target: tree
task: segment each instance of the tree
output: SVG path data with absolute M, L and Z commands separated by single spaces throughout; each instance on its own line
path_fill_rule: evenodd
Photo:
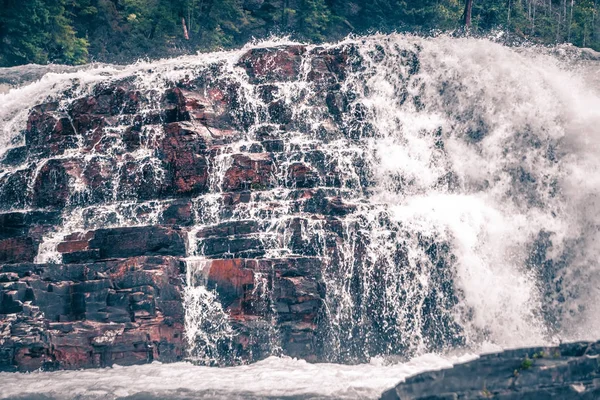
M 76 64 L 90 61 L 131 62 L 141 57 L 155 58 L 194 52 L 241 46 L 254 37 L 259 38 L 274 34 L 289 34 L 294 38 L 315 42 L 340 39 L 349 33 L 364 34 L 376 32 L 419 32 L 427 34 L 433 31 L 453 30 L 463 24 L 470 31 L 483 33 L 498 28 L 510 33 L 511 40 L 525 39 L 549 44 L 567 41 L 600 50 L 600 24 L 597 17 L 597 0 L 489 0 L 483 1 L 463 0 L 315 0 L 0 0 L 0 66 L 53 62 Z M 186 41 L 184 26 L 190 37 Z
M 464 18 L 464 25 L 468 30 L 471 26 L 472 10 L 473 4 L 473 0 L 465 0 L 465 7 L 463 16 Z
M 65 0 L 30 0 L 26 1 L 10 0 L 0 0 L 0 50 L 0 65 L 9 66 L 30 63 L 40 63 L 53 62 L 73 64 L 79 64 L 87 61 L 88 51 L 87 53 L 88 43 L 85 38 L 77 37 L 75 32 L 65 11 Z
M 331 13 L 324 0 L 302 0 L 299 8 L 297 12 L 298 27 L 298 31 L 300 35 L 309 40 L 315 42 L 320 42 L 325 40 L 325 33 L 332 18 Z

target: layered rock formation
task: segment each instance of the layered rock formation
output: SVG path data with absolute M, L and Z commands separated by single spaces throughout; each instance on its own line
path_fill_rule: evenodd
M 568 281 L 570 239 L 586 236 L 587 223 L 555 236 L 545 231 L 571 219 L 562 211 L 577 208 L 556 193 L 565 175 L 559 164 L 577 159 L 565 156 L 555 127 L 565 116 L 536 103 L 547 119 L 515 110 L 517 101 L 496 106 L 499 99 L 548 99 L 554 92 L 536 96 L 514 92 L 516 75 L 484 74 L 478 82 L 471 77 L 489 68 L 490 59 L 473 50 L 466 67 L 455 60 L 461 44 L 432 45 L 426 39 L 389 37 L 356 40 L 325 47 L 290 45 L 141 63 L 119 69 L 101 67 L 53 77 L 23 90 L 23 96 L 47 87 L 43 100 L 25 110 L 15 110 L 15 102 L 3 107 L 0 165 L 0 370 L 73 368 L 189 358 L 210 365 L 236 364 L 282 354 L 311 360 L 355 363 L 390 354 L 406 356 L 487 340 L 503 343 L 522 340 L 524 330 L 537 340 L 566 326 L 576 308 L 577 296 L 587 285 Z M 496 59 L 521 60 L 510 52 L 497 50 Z M 501 81 L 508 94 L 495 94 Z M 535 78 L 540 74 L 532 67 L 527 76 Z M 546 296 L 554 309 L 539 303 Z M 541 297 L 535 290 L 549 288 Z
M 423 373 L 409 378 L 383 394 L 381 400 L 438 399 L 507 399 L 514 400 L 537 399 L 565 399 L 590 400 L 600 398 L 600 342 L 578 342 L 552 347 L 544 347 L 509 350 L 499 353 L 483 355 L 479 359 L 463 364 L 456 365 L 450 369 Z
M 314 361 L 326 359 L 357 360 L 379 350 L 391 328 L 380 326 L 377 335 L 364 336 L 370 321 L 381 319 L 375 310 L 381 294 L 375 289 L 362 298 L 362 278 L 355 274 L 351 286 L 335 289 L 335 279 L 376 263 L 364 255 L 372 240 L 359 229 L 372 221 L 345 218 L 361 207 L 359 199 L 368 188 L 370 176 L 362 148 L 349 146 L 372 133 L 361 115 L 364 111 L 339 84 L 359 66 L 357 49 L 351 45 L 328 49 L 297 46 L 253 49 L 241 55 L 233 66 L 219 60 L 188 68 L 184 76 L 168 79 L 157 73 L 149 84 L 134 74 L 108 79 L 84 88 L 74 86 L 29 110 L 23 145 L 8 149 L 1 160 L 0 190 L 0 302 L 0 370 L 21 370 L 93 367 L 144 362 L 180 360 L 192 353 L 200 362 L 215 363 L 255 360 L 277 352 Z M 184 336 L 184 291 L 200 284 L 216 296 L 226 315 L 228 329 L 207 338 Z M 360 307 L 341 315 L 341 297 L 325 308 L 328 281 L 330 294 L 337 290 L 360 299 Z M 444 250 L 422 237 L 423 254 L 436 263 Z M 346 339 L 355 341 L 343 354 L 324 350 L 324 343 L 338 343 Z M 409 348 L 405 338 L 395 335 L 388 348 Z M 393 237 L 399 229 L 382 220 L 379 224 Z M 399 260 L 406 256 L 400 244 L 389 254 Z M 209 314 L 203 318 L 208 330 L 215 327 Z M 407 53 L 406 64 L 416 69 L 414 57 Z M 186 282 L 186 268 L 188 276 L 201 276 L 194 283 Z M 302 102 L 300 109 L 290 101 Z

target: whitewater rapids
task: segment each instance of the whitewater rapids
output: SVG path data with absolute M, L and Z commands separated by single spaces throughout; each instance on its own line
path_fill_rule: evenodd
M 202 367 L 187 363 L 162 364 L 157 362 L 147 365 L 78 371 L 36 372 L 25 374 L 0 373 L 1 392 L 0 398 L 55 399 L 197 399 L 244 399 L 248 400 L 271 399 L 369 399 L 378 398 L 384 390 L 394 385 L 406 377 L 423 371 L 446 368 L 458 362 L 465 362 L 477 357 L 470 354 L 448 357 L 429 354 L 415 358 L 409 362 L 386 365 L 382 359 L 373 359 L 371 363 L 352 366 L 326 363 L 312 364 L 296 359 L 272 357 L 250 365 L 225 368 Z

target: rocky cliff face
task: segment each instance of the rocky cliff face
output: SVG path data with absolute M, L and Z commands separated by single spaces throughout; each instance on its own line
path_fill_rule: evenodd
M 552 337 L 578 337 L 583 332 L 597 332 L 598 277 L 597 267 L 598 220 L 597 182 L 584 178 L 599 166 L 588 137 L 598 125 L 597 114 L 568 104 L 598 104 L 598 96 L 551 58 L 529 49 L 513 50 L 482 40 L 391 35 L 352 39 L 325 48 L 292 44 L 139 63 L 124 67 L 97 66 L 58 75 L 48 74 L 39 82 L 0 96 L 0 364 L 2 370 L 57 369 L 187 359 L 210 365 L 235 364 L 283 354 L 314 361 L 361 362 L 375 356 L 419 354 L 490 342 L 509 347 L 540 343 Z
M 360 68 L 360 56 L 353 45 L 325 49 L 296 46 L 253 49 L 239 56 L 234 66 L 222 61 L 207 62 L 175 78 L 160 76 L 160 82 L 140 83 L 140 75 L 108 79 L 81 89 L 75 80 L 68 89 L 29 110 L 23 145 L 11 148 L 2 157 L 0 179 L 0 237 L 0 371 L 91 367 L 193 358 L 206 363 L 235 363 L 281 353 L 314 361 L 327 359 L 356 360 L 380 350 L 380 346 L 409 348 L 391 327 L 373 326 L 374 334 L 365 336 L 368 324 L 388 318 L 378 314 L 379 289 L 374 286 L 348 315 L 338 315 L 340 302 L 355 300 L 341 296 L 325 308 L 326 291 L 365 294 L 359 276 L 351 272 L 377 262 L 366 258 L 365 248 L 371 245 L 369 235 L 360 235 L 360 227 L 373 221 L 345 218 L 356 211 L 371 179 L 358 141 L 373 132 L 361 116 L 365 111 L 341 84 L 348 75 Z M 423 253 L 435 263 L 444 249 L 422 238 Z M 349 339 L 344 353 L 324 350 L 324 343 L 338 343 Z M 333 285 L 337 275 L 353 275 L 346 288 Z M 419 68 L 413 53 L 406 53 L 406 67 Z M 399 245 L 389 253 L 399 260 L 406 257 Z M 398 228 L 392 226 L 387 235 L 396 236 Z M 435 292 L 426 297 L 437 302 Z

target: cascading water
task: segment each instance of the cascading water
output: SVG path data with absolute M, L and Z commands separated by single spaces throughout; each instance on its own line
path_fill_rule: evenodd
M 217 144 L 207 166 L 207 191 L 193 194 L 191 223 L 187 228 L 186 288 L 184 295 L 186 334 L 190 358 L 209 365 L 240 362 L 233 339 L 239 323 L 218 300 L 219 286 L 206 286 L 210 259 L 249 259 L 255 264 L 250 300 L 256 316 L 250 338 L 256 358 L 282 354 L 282 329 L 287 330 L 275 281 L 282 278 L 272 264 L 284 259 L 319 259 L 321 282 L 302 284 L 324 294 L 317 329 L 319 360 L 354 363 L 385 355 L 412 356 L 464 346 L 478 351 L 488 344 L 510 347 L 599 336 L 600 270 L 597 265 L 599 227 L 597 193 L 600 90 L 585 79 L 599 67 L 564 61 L 539 48 L 508 48 L 483 39 L 392 35 L 358 38 L 301 52 L 295 79 L 278 79 L 277 65 L 267 65 L 262 77 L 249 75 L 243 66 L 246 51 L 290 43 L 265 43 L 237 51 L 140 63 L 120 69 L 102 66 L 67 74 L 49 74 L 34 84 L 0 95 L 1 151 L 20 146 L 27 110 L 41 102 L 56 101 L 58 109 L 70 110 L 79 98 L 123 79 L 142 93 L 142 109 L 131 115 L 124 107 L 109 127 L 103 127 L 92 144 L 82 134 L 61 156 L 43 153 L 36 159 L 28 158 L 0 171 L 4 183 L 18 175 L 32 188 L 52 160 L 80 159 L 82 168 L 100 168 L 107 181 L 93 188 L 81 182 L 74 166 L 67 182 L 52 183 L 68 192 L 62 225 L 44 236 L 36 262 L 62 262 L 56 247 L 69 233 L 98 228 L 163 224 L 170 196 L 157 195 L 169 172 L 158 158 L 158 144 L 165 136 L 164 125 L 154 115 L 169 90 L 178 85 L 195 85 L 206 96 L 227 96 L 228 118 L 237 133 L 191 121 L 189 128 Z M 1 206 L 7 210 L 49 206 L 13 196 L 5 189 Z M 250 168 L 257 173 L 241 181 L 227 173 L 234 168 Z M 234 222 L 236 231 L 213 240 L 213 231 Z M 320 215 L 325 199 L 329 207 L 344 209 L 331 218 Z M 141 144 L 133 149 L 127 136 L 144 121 L 136 130 Z M 283 277 L 291 282 L 304 278 L 297 274 Z M 243 201 L 227 194 L 242 191 Z M 338 61 L 323 68 L 327 56 Z M 332 71 L 332 65 L 343 65 L 343 71 Z M 308 187 L 312 197 L 304 202 Z

